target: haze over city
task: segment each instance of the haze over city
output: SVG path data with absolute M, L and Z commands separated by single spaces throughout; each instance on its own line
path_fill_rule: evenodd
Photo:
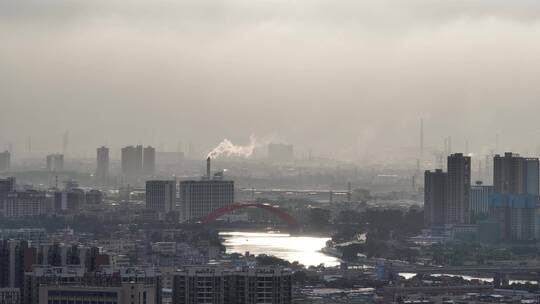
M 540 0 L 23 0 L 0 0 L 0 304 L 431 304 L 540 303 L 540 73 Z
M 30 136 L 34 151 L 60 152 L 63 132 L 69 131 L 71 155 L 92 157 L 94 146 L 105 144 L 118 151 L 121 146 L 131 143 L 145 143 L 175 151 L 179 142 L 196 144 L 202 156 L 225 138 L 240 144 L 248 144 L 251 133 L 266 141 L 294 143 L 297 151 L 366 163 L 399 159 L 399 154 L 416 155 L 418 147 L 419 120 L 424 119 L 426 149 L 442 150 L 444 137 L 452 135 L 454 150 L 463 150 L 467 139 L 470 152 L 485 154 L 495 148 L 495 139 L 498 133 L 500 149 L 536 154 L 540 130 L 536 125 L 536 114 L 540 109 L 539 97 L 540 5 L 537 1 L 434 1 L 420 0 L 380 1 L 280 0 L 240 1 L 189 0 L 181 1 L 20 1 L 2 0 L 0 4 L 0 102 L 0 144 L 25 153 Z

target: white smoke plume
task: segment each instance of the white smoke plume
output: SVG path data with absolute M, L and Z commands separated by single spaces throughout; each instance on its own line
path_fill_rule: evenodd
M 207 157 L 214 159 L 220 156 L 220 155 L 233 156 L 250 157 L 253 153 L 257 145 L 256 139 L 254 135 L 251 135 L 249 144 L 244 146 L 234 145 L 229 139 L 225 139 L 217 146 L 210 152 L 209 152 Z

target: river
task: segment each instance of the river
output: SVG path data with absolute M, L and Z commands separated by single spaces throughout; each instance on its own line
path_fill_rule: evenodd
M 486 283 L 493 283 L 493 278 L 487 277 L 481 277 L 465 275 L 445 274 L 432 274 L 433 277 L 447 276 L 454 277 L 459 277 L 467 281 L 476 280 Z M 528 284 L 526 283 L 533 284 L 538 284 L 538 282 L 537 281 L 527 280 L 509 280 L 509 284 Z M 398 274 L 406 279 L 409 279 L 415 276 L 417 274 L 415 273 L 400 273 Z
M 325 254 L 320 251 L 325 245 L 330 238 L 326 237 L 298 236 L 294 236 L 285 233 L 269 232 L 242 232 L 236 231 L 234 232 L 220 232 L 220 236 L 224 239 L 224 244 L 228 253 L 242 253 L 249 252 L 256 255 L 263 254 L 272 255 L 291 262 L 297 261 L 307 267 L 323 264 L 328 267 L 339 265 L 340 261 L 336 258 Z
M 272 255 L 291 262 L 297 261 L 307 267 L 322 264 L 328 267 L 337 266 L 341 262 L 336 258 L 325 254 L 320 251 L 325 245 L 330 238 L 326 237 L 298 236 L 294 236 L 285 233 L 269 232 L 244 232 L 236 231 L 234 232 L 219 232 L 220 236 L 223 238 L 226 249 L 228 253 L 242 253 L 249 252 L 256 255 L 263 254 Z M 492 282 L 492 278 L 486 278 L 462 275 L 449 275 L 452 276 L 458 276 L 468 280 L 476 279 L 486 282 Z M 523 283 L 530 282 L 536 285 L 537 281 L 511 280 L 510 283 Z M 414 273 L 399 273 L 407 279 L 414 277 Z

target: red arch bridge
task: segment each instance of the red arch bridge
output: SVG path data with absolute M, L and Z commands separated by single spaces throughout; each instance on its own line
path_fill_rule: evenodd
M 202 224 L 206 224 L 212 222 L 216 220 L 220 217 L 235 210 L 252 207 L 258 208 L 266 211 L 272 213 L 277 216 L 289 225 L 294 226 L 298 225 L 298 221 L 292 216 L 278 207 L 267 204 L 256 203 L 242 202 L 238 202 L 220 208 L 209 214 L 200 221 Z

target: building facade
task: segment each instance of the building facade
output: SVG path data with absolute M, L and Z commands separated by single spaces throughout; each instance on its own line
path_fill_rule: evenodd
M 85 203 L 89 205 L 98 205 L 102 204 L 104 200 L 104 196 L 103 192 L 100 191 L 95 189 L 91 189 L 91 190 L 85 192 Z
M 121 170 L 124 177 L 129 178 L 136 178 L 142 174 L 143 154 L 143 148 L 141 144 L 137 146 L 128 146 L 121 149 Z
M 14 177 L 9 177 L 1 179 L 0 180 L 0 209 L 2 209 L 1 207 L 1 203 L 3 198 L 7 197 L 8 194 L 15 191 L 16 181 Z
M 154 180 L 146 182 L 146 208 L 160 212 L 167 213 L 176 210 L 176 191 L 177 193 L 176 181 L 172 180 Z
M 470 224 L 470 206 L 471 168 L 471 158 L 460 153 L 456 153 L 448 156 L 447 163 L 447 196 L 445 210 L 445 224 Z
M 82 207 L 86 201 L 86 194 L 84 190 L 80 188 L 74 188 L 62 191 L 58 191 L 54 193 L 54 212 L 59 213 L 67 212 L 72 213 L 77 213 Z
M 0 304 L 22 304 L 22 299 L 21 295 L 20 290 L 19 288 L 0 288 Z
M 540 171 L 538 158 L 525 158 L 513 153 L 507 152 L 504 156 L 496 155 L 494 158 L 494 174 L 493 178 L 494 188 L 494 193 L 490 196 L 489 209 L 489 216 L 499 227 L 499 234 L 500 238 L 507 241 L 512 240 L 531 240 L 538 239 L 538 215 L 539 189 L 540 181 L 539 177 Z
M 539 236 L 538 213 L 539 196 L 528 194 L 517 194 L 495 193 L 490 196 L 489 216 L 499 225 L 499 236 L 504 240 L 521 240 L 525 241 L 536 240 Z
M 180 182 L 181 209 L 182 209 L 181 216 L 184 221 L 193 221 L 203 218 L 218 209 L 231 204 L 234 202 L 234 181 L 229 181 L 218 179 L 209 179 L 211 180 L 189 181 L 184 181 Z
M 494 172 L 493 177 L 494 193 L 514 193 L 518 194 L 525 193 L 533 195 L 539 195 L 539 187 L 540 183 L 539 174 L 539 162 L 538 158 L 525 158 L 513 153 L 508 152 L 503 155 L 505 156 L 495 155 L 494 158 Z
M 96 178 L 97 182 L 101 185 L 107 185 L 109 180 L 109 170 L 110 166 L 109 153 L 109 148 L 104 146 L 97 148 L 96 163 Z
M 151 147 L 152 146 L 148 146 L 144 148 L 143 155 L 143 173 L 148 176 L 151 176 L 155 174 L 156 168 L 156 155 L 155 148 Z
M 38 216 L 42 215 L 46 213 L 46 204 L 47 200 L 46 193 L 33 190 L 29 190 L 22 192 L 12 192 L 7 195 L 4 199 L 3 210 L 0 210 L 0 214 L 6 217 L 11 218 Z
M 22 288 L 24 279 L 24 272 L 31 270 L 34 260 L 31 249 L 29 247 L 28 242 L 17 240 L 8 240 L 4 239 L 0 241 L 0 288 Z
M 0 229 L 0 239 L 7 240 L 22 240 L 29 241 L 33 245 L 38 245 L 47 242 L 48 236 L 47 231 L 43 228 L 21 228 L 17 229 Z
M 445 223 L 445 213 L 447 194 L 447 173 L 443 172 L 442 169 L 438 169 L 432 172 L 430 171 L 425 171 L 424 178 L 424 224 L 426 227 L 441 226 Z
M 540 164 L 538 158 L 524 158 L 524 181 L 525 193 L 538 196 L 540 195 L 540 175 L 539 177 L 540 171 Z
M 32 272 L 26 274 L 23 295 L 24 303 L 31 304 L 72 304 L 83 303 L 106 304 L 161 304 L 161 286 L 159 274 L 151 268 L 122 268 L 118 269 L 105 267 L 98 272 L 87 272 L 83 267 L 35 267 Z
M 482 217 L 480 216 L 488 215 L 489 211 L 489 200 L 490 196 L 493 192 L 493 186 L 479 184 L 471 186 L 470 199 L 470 206 L 471 216 L 475 218 Z
M 47 171 L 51 172 L 62 171 L 64 170 L 64 155 L 62 154 L 51 154 L 46 156 L 46 165 Z
M 223 304 L 287 304 L 292 303 L 292 287 L 291 272 L 288 270 L 273 268 L 254 268 L 226 269 L 218 267 L 187 267 L 174 274 L 173 283 L 173 303 L 178 304 L 204 303 Z
M 5 151 L 0 153 L 0 172 L 7 172 L 10 170 L 11 164 L 11 155 L 9 151 Z

